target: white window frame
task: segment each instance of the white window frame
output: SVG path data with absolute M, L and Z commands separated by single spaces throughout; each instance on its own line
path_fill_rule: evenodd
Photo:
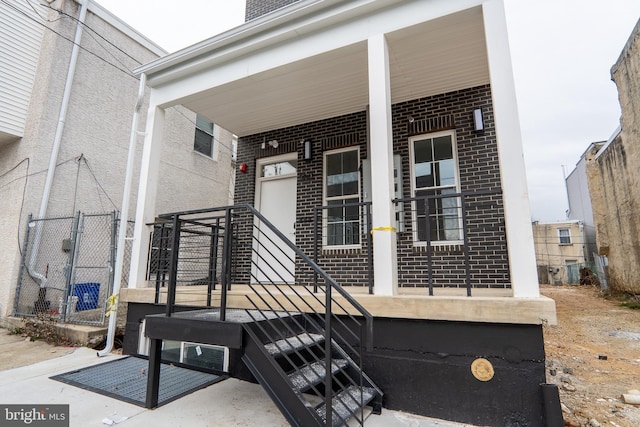
M 211 159 L 215 158 L 216 141 L 215 134 L 216 124 L 210 121 L 204 117 L 197 115 L 195 122 L 194 138 L 193 147 L 193 151 L 198 154 L 206 157 Z M 196 149 L 196 136 L 199 131 L 203 132 L 211 138 L 211 148 L 209 153 L 205 153 Z M 207 130 L 201 128 L 197 123 L 199 117 L 212 125 L 211 133 Z
M 357 197 L 327 197 L 327 157 L 331 155 L 352 151 L 356 151 L 358 165 L 361 165 L 360 146 L 352 146 L 323 152 L 323 172 L 322 177 L 323 199 L 323 206 L 328 206 L 330 201 L 339 200 L 354 199 L 354 203 L 361 203 L 361 194 L 362 178 L 358 169 Z M 346 249 L 358 249 L 362 247 L 362 209 L 358 207 L 359 213 L 359 244 L 328 245 L 328 210 L 324 208 L 322 214 L 323 226 L 322 241 L 323 249 L 331 250 Z
M 571 229 L 569 228 L 558 228 L 557 231 L 558 235 L 558 239 L 559 245 L 570 245 L 573 243 L 571 237 Z M 563 242 L 562 239 L 564 238 L 568 238 L 568 242 Z M 564 231 L 568 232 L 566 236 L 563 236 L 562 233 Z
M 460 185 L 459 162 L 457 148 L 457 138 L 455 130 L 447 130 L 416 135 L 409 138 L 409 161 L 411 188 L 411 197 L 416 197 L 416 192 L 428 188 L 416 188 L 416 183 L 414 143 L 416 141 L 436 138 L 444 136 L 450 136 L 452 143 L 452 155 L 454 163 L 454 170 L 455 186 L 428 187 L 431 189 L 436 190 L 444 188 L 455 188 L 455 193 L 460 193 Z M 460 238 L 453 240 L 445 240 L 431 241 L 431 246 L 436 246 L 459 245 L 463 244 L 463 227 L 461 207 L 458 207 L 458 218 Z M 413 236 L 413 242 L 414 246 L 427 246 L 426 240 L 419 240 L 418 231 L 417 202 L 412 202 L 413 208 L 412 222 Z

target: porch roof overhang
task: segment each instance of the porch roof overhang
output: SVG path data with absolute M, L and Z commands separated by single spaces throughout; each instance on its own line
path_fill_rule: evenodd
M 165 108 L 180 104 L 240 136 L 248 135 L 363 110 L 369 103 L 368 64 L 368 40 L 372 35 L 385 34 L 388 45 L 392 103 L 433 95 L 489 83 L 489 73 L 482 3 L 500 0 L 302 0 L 296 3 L 202 42 L 139 67 L 134 72 L 147 75 L 147 84 L 152 90 L 152 104 Z

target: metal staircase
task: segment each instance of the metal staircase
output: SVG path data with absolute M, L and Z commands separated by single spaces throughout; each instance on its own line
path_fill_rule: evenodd
M 363 371 L 364 351 L 372 349 L 373 317 L 364 307 L 256 210 L 250 204 L 216 209 L 184 212 L 167 215 L 162 235 L 168 237 L 162 253 L 168 255 L 167 270 L 155 273 L 166 278 L 167 302 L 166 318 L 171 317 L 176 299 L 176 285 L 182 277 L 208 277 L 207 306 L 219 310 L 219 321 L 225 321 L 230 283 L 249 286 L 243 306 L 251 321 L 243 322 L 242 360 L 252 374 L 263 387 L 289 422 L 295 426 L 325 426 L 362 425 L 370 413 L 381 413 L 383 393 Z M 205 275 L 186 271 L 184 266 L 193 264 L 200 246 L 209 266 Z M 212 296 L 217 284 L 221 284 L 219 297 Z M 158 296 L 163 288 L 158 286 Z
M 292 425 L 299 426 L 349 425 L 348 421 L 362 425 L 367 415 L 372 412 L 380 414 L 382 391 L 363 373 L 361 364 L 355 362 L 361 355 L 351 357 L 331 336 L 313 316 L 307 313 L 278 312 L 280 316 L 267 322 L 255 322 L 243 324 L 247 337 L 243 361 Z M 364 410 L 370 404 L 371 410 Z M 356 350 L 353 346 L 349 345 L 351 350 Z

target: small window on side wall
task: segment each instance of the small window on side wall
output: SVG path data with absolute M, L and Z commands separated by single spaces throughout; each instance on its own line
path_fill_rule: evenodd
M 198 115 L 196 118 L 196 125 L 194 141 L 194 151 L 195 151 L 209 157 L 213 158 L 214 138 L 214 124 L 203 117 Z
M 570 230 L 566 228 L 560 228 L 562 229 L 558 229 L 559 243 L 561 245 L 568 245 L 572 243 L 571 240 Z

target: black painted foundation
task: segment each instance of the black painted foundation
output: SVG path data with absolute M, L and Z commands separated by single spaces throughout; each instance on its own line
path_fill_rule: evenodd
M 365 355 L 364 370 L 384 392 L 383 407 L 426 416 L 480 425 L 513 427 L 550 425 L 546 417 L 541 384 L 545 383 L 545 363 L 542 327 L 538 325 L 528 325 L 376 318 L 374 322 L 374 337 L 373 350 Z M 132 355 L 137 352 L 139 324 L 146 315 L 164 313 L 164 307 L 148 304 L 129 303 L 123 353 Z M 234 349 L 230 354 L 230 376 L 255 382 L 241 360 L 242 350 Z M 494 377 L 488 381 L 479 381 L 471 373 L 471 364 L 478 358 L 487 359 L 493 365 Z

